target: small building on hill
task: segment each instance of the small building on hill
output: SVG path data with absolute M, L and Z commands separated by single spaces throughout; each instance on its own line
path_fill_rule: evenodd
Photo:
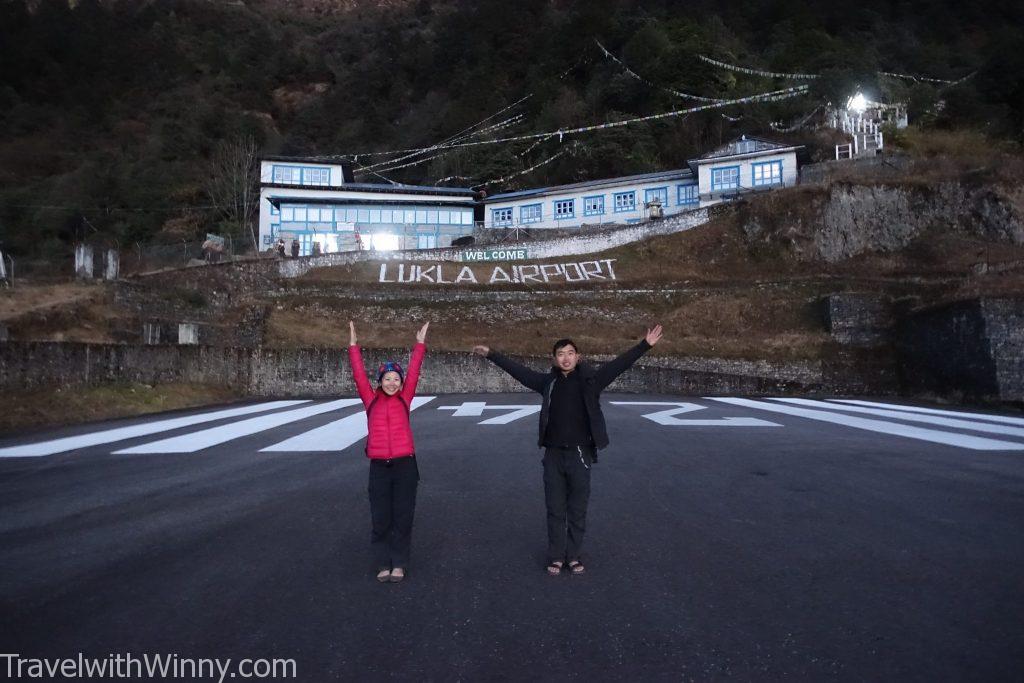
M 475 192 L 467 188 L 442 188 L 425 186 L 354 183 L 350 164 L 288 158 L 267 157 L 261 160 L 259 225 L 262 249 L 270 248 L 281 238 L 288 244 L 298 239 L 300 255 L 372 248 L 389 250 L 400 249 L 446 247 L 459 237 L 472 234 L 474 223 Z

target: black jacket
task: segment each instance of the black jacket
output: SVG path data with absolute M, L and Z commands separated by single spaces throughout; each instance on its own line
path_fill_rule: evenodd
M 605 448 L 609 443 L 605 421 L 600 404 L 600 393 L 620 375 L 628 369 L 645 353 L 652 347 L 645 340 L 641 340 L 638 344 L 617 357 L 596 368 L 586 363 L 579 363 L 576 369 L 583 383 L 583 397 L 589 425 L 596 448 Z M 486 357 L 526 387 L 542 394 L 542 405 L 540 417 L 538 446 L 543 446 L 549 416 L 551 392 L 557 373 L 562 372 L 554 365 L 548 373 L 539 372 L 526 367 L 512 360 L 493 349 Z

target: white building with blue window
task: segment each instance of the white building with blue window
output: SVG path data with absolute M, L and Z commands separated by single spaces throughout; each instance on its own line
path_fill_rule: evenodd
M 464 188 L 441 188 L 425 186 L 354 183 L 350 164 L 288 158 L 269 157 L 261 160 L 259 228 L 262 248 L 266 249 L 282 237 L 289 245 L 294 238 L 299 241 L 301 255 L 365 249 L 399 249 L 448 247 L 455 238 L 472 234 L 474 225 L 475 192 Z
M 734 198 L 744 193 L 769 190 L 796 185 L 798 179 L 797 154 L 800 146 L 788 146 L 759 138 L 744 136 L 689 162 L 696 175 L 702 206 Z
M 485 198 L 484 222 L 486 228 L 564 228 L 638 222 L 649 217 L 653 203 L 659 203 L 663 214 L 667 216 L 733 199 L 744 193 L 768 190 L 795 185 L 797 181 L 797 146 L 788 146 L 754 137 L 744 136 L 687 163 L 687 168 L 498 194 Z
M 697 183 L 692 169 L 686 168 L 660 172 L 498 194 L 486 198 L 484 220 L 486 228 L 518 227 L 559 228 L 640 222 L 649 216 L 651 205 L 657 200 L 666 216 L 699 206 Z

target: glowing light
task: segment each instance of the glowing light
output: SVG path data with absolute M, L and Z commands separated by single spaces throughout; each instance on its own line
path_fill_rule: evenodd
M 867 101 L 862 93 L 858 92 L 857 94 L 850 98 L 847 103 L 847 108 L 856 112 L 859 114 L 864 112 L 867 107 Z
M 387 234 L 371 234 L 371 248 L 380 251 L 391 251 L 399 249 L 399 236 Z

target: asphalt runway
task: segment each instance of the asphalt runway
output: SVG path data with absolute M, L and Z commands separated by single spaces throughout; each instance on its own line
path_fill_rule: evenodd
M 1024 668 L 1024 416 L 990 411 L 904 405 L 888 400 L 851 402 L 604 395 L 611 443 L 594 466 L 583 576 L 544 574 L 545 526 L 540 452 L 535 445 L 539 397 L 532 394 L 422 396 L 412 415 L 421 475 L 409 578 L 400 585 L 378 585 L 370 557 L 364 413 L 354 399 L 246 403 L 22 434 L 0 441 L 0 652 L 35 658 L 177 655 L 182 658 L 292 659 L 298 680 L 843 680 L 1022 680 Z

